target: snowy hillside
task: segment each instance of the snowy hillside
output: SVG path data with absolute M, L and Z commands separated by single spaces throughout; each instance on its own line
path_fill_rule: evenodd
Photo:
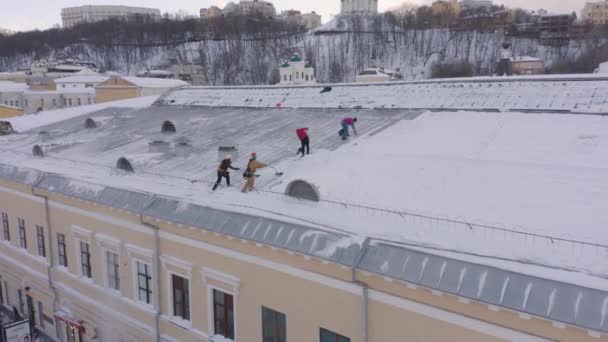
M 354 81 L 356 74 L 369 65 L 372 49 L 376 53 L 378 65 L 394 70 L 399 68 L 407 79 L 429 78 L 433 62 L 466 61 L 472 64 L 476 73 L 491 74 L 495 69 L 501 45 L 505 38 L 503 33 L 453 32 L 446 30 L 398 30 L 385 28 L 379 32 L 352 32 L 296 34 L 266 39 L 247 39 L 242 37 L 205 40 L 172 45 L 139 45 L 96 46 L 83 42 L 57 50 L 50 50 L 50 56 L 70 56 L 92 61 L 105 70 L 133 74 L 145 67 L 160 68 L 168 67 L 174 63 L 202 65 L 209 84 L 218 85 L 251 84 L 267 84 L 277 80 L 277 68 L 293 52 L 305 53 L 307 59 L 315 66 L 317 79 L 321 82 L 345 82 Z M 541 46 L 537 40 L 513 38 L 514 55 L 528 55 L 543 59 L 548 67 L 562 58 L 579 55 L 585 45 L 585 41 L 572 41 L 569 46 L 553 47 Z M 0 72 L 26 68 L 35 60 L 35 53 L 15 56 L 0 56 Z

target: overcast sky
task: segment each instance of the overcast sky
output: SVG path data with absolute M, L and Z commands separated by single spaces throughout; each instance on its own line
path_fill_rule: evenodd
M 15 30 L 45 29 L 61 23 L 60 10 L 64 7 L 76 6 L 88 4 L 126 4 L 124 5 L 158 8 L 163 12 L 169 12 L 173 13 L 182 10 L 193 15 L 197 14 L 200 8 L 215 5 L 221 7 L 231 0 L 106 0 L 0 0 L 2 4 L 0 14 L 0 28 Z M 290 0 L 274 0 L 273 2 L 278 11 L 292 8 L 307 12 L 314 10 L 321 15 L 324 23 L 332 16 L 338 13 L 340 0 L 310 0 L 306 1 Z M 562 12 L 569 13 L 573 11 L 579 12 L 587 0 L 495 0 L 495 2 L 504 4 L 512 7 L 516 6 L 526 8 L 535 9 L 544 8 L 552 12 Z M 400 5 L 404 0 L 378 0 L 381 11 Z M 431 2 L 431 0 L 406 0 L 410 2 L 422 4 Z

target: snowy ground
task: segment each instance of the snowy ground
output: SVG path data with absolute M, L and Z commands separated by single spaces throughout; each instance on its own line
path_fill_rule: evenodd
M 147 142 L 158 135 L 157 116 L 169 106 L 98 117 L 107 123 L 95 132 L 80 132 L 82 117 L 53 128 L 59 135 L 58 145 L 46 158 L 32 158 L 29 152 L 38 139 L 35 134 L 3 137 L 6 150 L 0 153 L 0 162 L 60 174 L 83 181 L 158 194 L 216 208 L 249 213 L 354 234 L 351 243 L 360 243 L 364 235 L 430 250 L 450 256 L 608 291 L 608 249 L 492 231 L 478 226 L 484 224 L 544 235 L 608 244 L 608 214 L 603 210 L 608 198 L 608 158 L 608 119 L 603 116 L 470 112 L 426 113 L 419 117 L 404 115 L 400 121 L 383 112 L 363 113 L 368 119 L 368 126 L 362 125 L 362 135 L 342 146 L 323 142 L 311 155 L 299 160 L 290 148 L 296 141 L 292 129 L 294 117 L 306 117 L 314 129 L 325 132 L 323 139 L 336 139 L 333 113 L 280 110 L 260 112 L 255 115 L 267 129 L 260 131 L 247 120 L 239 121 L 239 115 L 251 115 L 250 110 L 227 109 L 220 113 L 205 109 L 190 109 L 171 114 L 180 127 L 187 125 L 193 135 L 199 135 L 201 150 L 195 152 L 191 160 L 169 168 L 171 161 L 159 163 L 159 156 L 147 152 Z M 228 130 L 244 144 L 261 143 L 255 134 L 288 146 L 287 153 L 274 152 L 275 167 L 286 174 L 277 178 L 272 169 L 263 170 L 259 183 L 260 193 L 242 194 L 235 187 L 212 193 L 206 179 L 193 185 L 190 181 L 197 171 L 213 175 L 217 156 L 214 137 L 200 132 L 206 127 Z M 470 225 L 328 202 L 314 203 L 280 196 L 289 180 L 304 178 L 319 187 L 322 199 L 470 222 Z M 139 158 L 136 162 L 156 172 L 126 175 L 113 169 L 113 163 L 124 151 Z M 132 126 L 124 123 L 145 116 L 145 122 Z M 118 140 L 117 134 L 132 136 L 133 141 Z M 280 134 L 281 128 L 290 130 L 291 140 Z M 200 163 L 201 156 L 214 159 L 208 163 Z M 221 126 L 228 117 L 231 127 Z

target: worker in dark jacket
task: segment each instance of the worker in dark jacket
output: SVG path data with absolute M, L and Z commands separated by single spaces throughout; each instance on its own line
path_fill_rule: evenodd
M 241 170 L 238 168 L 234 167 L 233 168 L 231 164 L 232 162 L 232 157 L 231 155 L 227 155 L 222 161 L 219 165 L 217 171 L 217 180 L 213 188 L 214 192 L 220 184 L 222 180 L 222 178 L 226 178 L 226 182 L 228 187 L 230 186 L 230 178 L 229 169 L 236 170 Z
M 300 128 L 296 130 L 296 133 L 301 143 L 301 148 L 297 150 L 299 151 L 296 153 L 300 154 L 301 153 L 303 158 L 305 154 L 305 148 L 306 150 L 306 154 L 310 154 L 310 144 L 308 132 L 308 128 Z

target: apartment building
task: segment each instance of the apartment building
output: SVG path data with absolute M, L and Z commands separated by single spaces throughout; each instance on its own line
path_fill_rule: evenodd
M 273 17 L 277 14 L 274 5 L 270 2 L 259 0 L 241 0 L 239 3 L 229 2 L 224 8 L 222 12 L 223 14 L 240 15 L 247 16 L 256 15 L 260 15 L 266 17 Z
M 582 20 L 592 23 L 595 25 L 608 25 L 608 1 L 604 0 L 604 1 L 591 2 L 587 2 L 581 12 L 582 16 Z
M 393 242 L 367 238 L 270 213 L 237 206 L 222 206 L 202 200 L 199 192 L 206 188 L 183 179 L 185 170 L 200 169 L 200 160 L 217 154 L 217 146 L 209 143 L 225 133 L 217 128 L 229 118 L 233 129 L 251 139 L 251 117 L 263 117 L 266 129 L 283 128 L 312 111 L 298 110 L 151 106 L 144 109 L 89 114 L 54 124 L 42 144 L 38 133 L 43 127 L 8 142 L 6 148 L 32 149 L 34 155 L 12 161 L 10 152 L 0 152 L 0 212 L 3 220 L 0 247 L 0 280 L 3 306 L 28 314 L 24 303 L 34 302 L 36 327 L 62 341 L 211 341 L 218 335 L 234 341 L 317 341 L 322 342 L 413 341 L 608 341 L 608 322 L 603 315 L 608 299 L 607 292 L 480 264 Z M 310 122 L 312 129 L 333 132 L 332 123 L 343 113 L 327 111 Z M 389 114 L 370 110 L 357 113 L 375 124 L 359 126 L 360 134 L 372 133 Z M 259 147 L 272 159 L 270 147 L 280 139 L 263 132 L 268 144 Z M 197 146 L 196 154 L 177 154 L 183 145 Z M 276 206 L 293 205 L 302 207 L 302 203 L 280 198 Z M 155 149 L 160 143 L 168 148 L 164 154 Z M 181 143 L 171 144 L 173 136 L 179 136 Z
M 161 16 L 161 13 L 159 9 L 124 6 L 118 5 L 114 6 L 102 5 L 87 5 L 83 6 L 64 8 L 61 10 L 61 14 L 63 23 L 63 27 L 68 28 L 83 23 L 92 23 L 112 19 L 128 19 L 134 17 L 145 17 L 154 20 L 159 20 Z

